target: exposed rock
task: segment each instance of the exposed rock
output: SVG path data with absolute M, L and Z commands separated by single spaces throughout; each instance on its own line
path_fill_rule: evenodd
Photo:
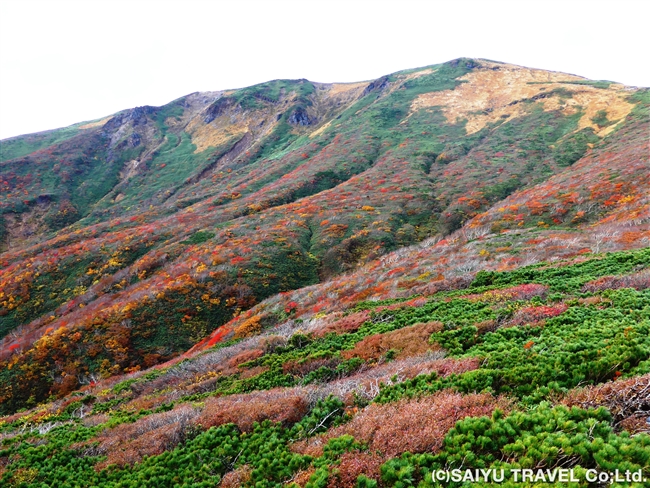
M 40 194 L 36 199 L 36 203 L 41 206 L 49 204 L 52 200 L 52 195 L 48 194 Z
M 211 122 L 216 118 L 224 114 L 231 104 L 231 99 L 222 97 L 214 101 L 205 111 L 204 123 L 207 124 Z
M 112 132 L 119 129 L 122 125 L 131 122 L 133 126 L 148 124 L 148 115 L 155 113 L 156 108 L 151 106 L 141 106 L 123 112 L 116 115 L 107 122 L 103 127 L 104 131 L 108 132 Z
M 301 107 L 297 107 L 293 112 L 289 118 L 288 122 L 293 125 L 297 125 L 306 126 L 311 125 L 316 121 L 311 118 L 308 115 Z
M 142 140 L 141 136 L 136 133 L 132 133 L 128 140 L 131 147 L 134 148 L 140 145 Z
M 361 97 L 365 96 L 372 92 L 380 92 L 388 86 L 389 82 L 388 75 L 378 79 L 370 83 L 364 90 L 361 95 Z

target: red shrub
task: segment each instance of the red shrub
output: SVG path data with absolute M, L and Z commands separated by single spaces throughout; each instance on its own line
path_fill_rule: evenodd
M 519 309 L 507 323 L 506 326 L 521 325 L 529 323 L 535 323 L 545 319 L 557 316 L 566 311 L 569 307 L 564 303 L 551 306 L 539 306 L 527 307 Z

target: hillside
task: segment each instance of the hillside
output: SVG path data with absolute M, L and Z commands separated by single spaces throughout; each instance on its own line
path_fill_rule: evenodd
M 116 380 L 99 380 L 62 399 L 4 418 L 0 427 L 3 443 L 0 452 L 0 480 L 8 486 L 173 486 L 332 486 L 431 486 L 431 472 L 438 469 L 491 467 L 507 470 L 526 468 L 573 468 L 585 487 L 586 470 L 604 471 L 622 468 L 649 478 L 650 452 L 650 252 L 646 249 L 575 258 L 499 272 L 482 271 L 454 288 L 445 287 L 431 295 L 352 304 L 345 313 L 322 313 L 307 320 L 291 319 L 264 333 L 214 347 L 184 359 Z M 643 483 L 616 483 L 612 486 L 648 486 Z
M 291 481 L 303 486 L 430 486 L 430 471 L 447 467 L 568 467 L 639 470 L 650 465 L 650 294 L 650 90 L 485 60 L 464 58 L 359 83 L 324 84 L 301 80 L 276 80 L 244 89 L 190 94 L 161 107 L 137 107 L 96 121 L 0 141 L 0 415 L 0 484 L 11 486 L 216 486 L 277 486 Z

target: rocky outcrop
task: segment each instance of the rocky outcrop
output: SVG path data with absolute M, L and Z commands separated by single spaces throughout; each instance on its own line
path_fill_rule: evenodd
M 365 96 L 372 92 L 380 92 L 384 90 L 388 86 L 389 82 L 388 76 L 384 76 L 372 82 L 366 87 L 362 93 L 360 98 Z
M 315 120 L 311 118 L 303 108 L 299 107 L 298 106 L 288 118 L 288 123 L 293 125 L 308 126 L 314 124 Z
M 154 114 L 157 108 L 150 106 L 141 106 L 123 112 L 116 115 L 112 118 L 103 126 L 103 130 L 107 133 L 110 133 L 118 129 L 125 124 L 130 123 L 134 126 L 143 125 L 147 124 L 149 117 L 147 116 Z

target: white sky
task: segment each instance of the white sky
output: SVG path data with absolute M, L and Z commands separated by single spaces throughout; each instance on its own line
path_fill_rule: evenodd
M 97 118 L 139 105 L 161 105 L 191 92 L 241 87 L 279 78 L 303 78 L 323 82 L 368 80 L 399 70 L 447 61 L 459 57 L 478 57 L 640 86 L 650 86 L 648 27 L 650 0 L 549 0 L 483 1 L 458 0 L 402 1 L 322 0 L 318 1 L 138 0 L 0 0 L 0 138 L 55 128 Z

